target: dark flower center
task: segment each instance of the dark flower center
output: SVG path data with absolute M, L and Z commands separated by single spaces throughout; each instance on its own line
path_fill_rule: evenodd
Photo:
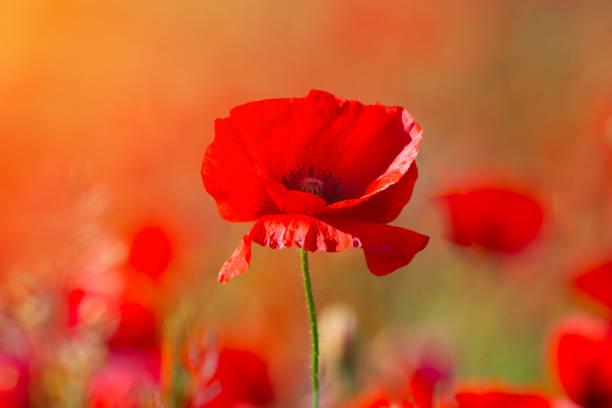
M 582 405 L 586 408 L 609 408 L 612 404 L 612 396 L 610 392 L 604 387 L 603 387 L 597 385 L 592 387 L 588 392 L 586 392 L 582 399 Z
M 334 177 L 329 169 L 320 170 L 313 166 L 308 166 L 298 165 L 296 169 L 290 171 L 287 175 L 283 176 L 282 182 L 288 189 L 306 192 L 316 195 L 322 198 L 329 204 L 331 204 L 342 200 L 342 192 L 340 179 Z

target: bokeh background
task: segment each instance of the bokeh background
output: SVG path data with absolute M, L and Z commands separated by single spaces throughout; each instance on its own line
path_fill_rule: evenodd
M 131 241 L 142 226 L 158 226 L 170 237 L 172 256 L 163 276 L 137 283 L 133 296 L 150 305 L 160 323 L 166 384 L 177 376 L 172 361 L 179 361 L 182 341 L 197 332 L 215 333 L 229 343 L 256 349 L 267 361 L 280 406 L 292 406 L 307 396 L 309 341 L 297 251 L 255 247 L 250 272 L 224 286 L 216 282 L 216 274 L 249 226 L 221 220 L 213 200 L 204 190 L 199 172 L 204 151 L 213 138 L 213 121 L 243 102 L 274 97 L 305 96 L 309 89 L 322 89 L 346 98 L 406 107 L 425 130 L 418 162 L 420 174 L 413 199 L 394 223 L 431 236 L 430 246 L 409 265 L 382 279 L 370 274 L 359 249 L 337 254 L 313 254 L 311 262 L 317 305 L 322 316 L 324 349 L 338 327 L 356 336 L 356 389 L 390 376 L 424 349 L 443 356 L 455 378 L 494 379 L 521 385 L 538 384 L 553 392 L 557 386 L 550 376 L 545 344 L 549 325 L 581 303 L 568 289 L 567 280 L 576 269 L 612 248 L 612 122 L 609 118 L 612 106 L 612 4 L 609 0 L 569 1 L 368 1 L 364 0 L 264 1 L 99 1 L 33 0 L 25 2 L 0 1 L 0 296 L 2 346 L 31 355 L 36 383 L 29 391 L 40 401 L 62 401 L 57 381 L 76 398 L 73 406 L 86 403 L 87 378 L 104 364 L 104 346 L 82 345 L 61 325 L 69 305 L 67 294 L 79 281 L 106 288 L 125 287 Z M 545 224 L 536 241 L 517 256 L 500 256 L 456 246 L 444 238 L 446 219 L 430 198 L 459 184 L 482 177 L 509 180 L 537 192 L 545 207 Z M 75 369 L 75 354 L 84 359 Z

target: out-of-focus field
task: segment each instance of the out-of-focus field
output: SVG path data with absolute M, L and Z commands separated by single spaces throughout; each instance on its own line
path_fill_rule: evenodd
M 367 1 L 363 0 L 269 1 L 5 1 L 0 2 L 0 302 L 2 312 L 36 347 L 37 368 L 56 365 L 54 357 L 67 346 L 61 323 L 68 291 L 75 282 L 95 275 L 105 285 L 124 269 L 133 234 L 145 225 L 157 225 L 169 234 L 174 252 L 168 270 L 156 281 L 137 286 L 135 296 L 148 302 L 163 325 L 162 347 L 172 347 L 193 332 L 215 332 L 228 341 L 256 348 L 268 360 L 280 407 L 307 392 L 309 338 L 296 250 L 275 251 L 255 246 L 250 272 L 226 285 L 216 283 L 216 274 L 249 226 L 223 222 L 211 197 L 205 192 L 199 172 L 204 151 L 213 138 L 213 121 L 240 103 L 272 97 L 305 96 L 309 89 L 322 89 L 347 98 L 406 107 L 424 129 L 415 195 L 395 224 L 429 235 L 432 242 L 410 265 L 382 278 L 370 275 L 360 250 L 312 255 L 313 279 L 320 313 L 339 303 L 353 312 L 358 320 L 360 384 L 368 384 L 416 351 L 433 345 L 451 360 L 457 378 L 498 379 L 517 384 L 542 384 L 550 390 L 557 389 L 549 374 L 545 342 L 550 323 L 580 305 L 566 283 L 577 267 L 612 248 L 612 126 L 605 118 L 612 105 L 612 3 L 608 1 Z M 546 206 L 545 226 L 537 241 L 518 256 L 495 256 L 480 250 L 457 247 L 444 239 L 445 220 L 430 198 L 460 183 L 482 178 L 510 179 L 537 192 Z

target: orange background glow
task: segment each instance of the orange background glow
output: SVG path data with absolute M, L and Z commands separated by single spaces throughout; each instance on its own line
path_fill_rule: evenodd
M 543 345 L 549 323 L 578 304 L 567 288 L 568 277 L 585 261 L 596 259 L 612 247 L 612 132 L 604 125 L 612 116 L 612 4 L 609 0 L 467 1 L 360 0 L 268 1 L 185 1 L 0 0 L 0 310 L 16 319 L 35 340 L 56 329 L 53 317 L 65 306 L 63 296 L 84 270 L 126 270 L 132 237 L 144 226 L 162 227 L 173 245 L 169 270 L 156 281 L 132 275 L 135 297 L 152 308 L 163 323 L 163 343 L 173 344 L 190 333 L 214 331 L 222 338 L 254 346 L 269 360 L 281 407 L 304 393 L 309 342 L 297 252 L 255 247 L 250 272 L 224 286 L 215 281 L 219 269 L 248 227 L 222 221 L 212 198 L 205 192 L 199 171 L 205 148 L 214 139 L 213 119 L 226 116 L 232 107 L 253 100 L 306 95 L 309 89 L 322 89 L 350 99 L 406 107 L 424 129 L 415 196 L 395 223 L 431 236 L 431 245 L 408 266 L 382 279 L 370 274 L 359 250 L 311 256 L 317 302 L 322 313 L 339 302 L 356 316 L 362 341 L 363 384 L 383 370 L 390 353 L 434 340 L 451 355 L 457 376 L 503 379 L 520 384 L 540 383 L 554 391 L 556 386 L 547 373 Z M 476 249 L 464 251 L 444 239 L 445 220 L 430 199 L 459 185 L 484 179 L 511 180 L 539 193 L 548 215 L 541 235 L 533 246 L 517 257 L 498 259 Z M 115 274 L 97 275 L 96 288 L 112 288 Z

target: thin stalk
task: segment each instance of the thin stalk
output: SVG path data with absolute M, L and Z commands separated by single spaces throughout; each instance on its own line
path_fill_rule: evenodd
M 319 386 L 319 347 L 317 323 L 316 313 L 313 293 L 310 275 L 308 253 L 305 249 L 300 249 L 301 268 L 302 272 L 306 299 L 309 317 L 311 337 L 312 349 L 311 373 L 312 377 L 312 408 L 319 408 L 320 393 Z

